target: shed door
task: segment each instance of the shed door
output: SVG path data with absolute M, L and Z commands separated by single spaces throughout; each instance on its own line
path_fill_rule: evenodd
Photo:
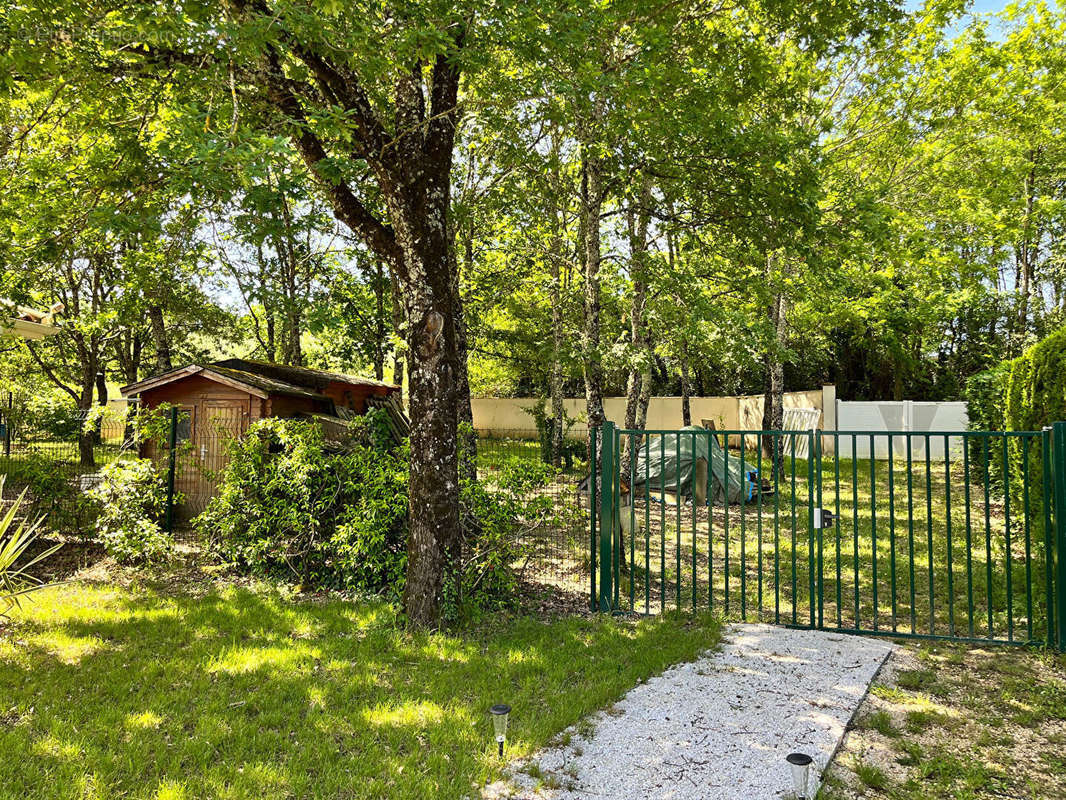
M 188 516 L 194 516 L 203 511 L 216 490 L 219 475 L 227 460 L 227 447 L 229 442 L 246 432 L 248 417 L 246 405 L 231 401 L 202 400 L 197 410 L 196 422 L 192 439 L 192 449 L 187 458 L 190 468 L 185 473 L 184 486 L 180 487 L 185 495 L 185 509 Z

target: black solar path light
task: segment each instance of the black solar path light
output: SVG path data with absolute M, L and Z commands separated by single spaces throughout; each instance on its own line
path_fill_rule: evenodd
M 807 800 L 808 796 L 808 788 L 809 772 L 813 759 L 808 755 L 804 753 L 795 752 L 788 755 L 786 759 L 790 766 L 795 798 L 798 800 Z
M 496 740 L 498 744 L 499 752 L 499 756 L 503 757 L 509 714 L 512 708 L 506 704 L 496 704 L 489 710 L 492 717 Z

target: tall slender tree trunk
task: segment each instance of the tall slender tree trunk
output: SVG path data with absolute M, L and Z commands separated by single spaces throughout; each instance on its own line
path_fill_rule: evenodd
M 689 367 L 688 360 L 688 347 L 683 341 L 680 348 L 680 378 L 681 400 L 682 426 L 686 427 L 692 425 L 690 396 L 691 392 Z
M 147 312 L 150 332 L 155 352 L 155 367 L 157 373 L 165 372 L 173 368 L 171 351 L 168 332 L 166 328 L 163 307 L 158 303 L 148 303 Z
M 650 363 L 645 341 L 651 338 L 646 323 L 648 280 L 647 271 L 648 229 L 650 224 L 652 192 L 651 180 L 645 173 L 638 176 L 638 187 L 627 211 L 627 228 L 629 244 L 629 269 L 633 284 L 630 312 L 630 353 L 631 363 L 627 379 L 625 421 L 626 428 L 632 430 L 644 427 L 640 412 L 642 392 L 650 381 Z M 629 471 L 635 454 L 631 451 L 640 446 L 640 440 L 634 435 L 627 439 L 621 466 L 623 473 Z
M 393 330 L 399 340 L 406 341 L 406 327 L 399 283 L 394 275 L 390 277 L 392 289 L 392 320 Z M 405 362 L 402 349 L 398 346 L 393 356 L 393 369 L 392 382 L 403 390 L 405 367 Z
M 584 262 L 585 270 L 583 352 L 587 418 L 590 429 L 600 427 L 604 421 L 601 348 L 601 307 L 600 284 L 601 250 L 600 232 L 603 198 L 604 162 L 591 144 L 597 140 L 592 134 L 600 127 L 605 111 L 605 100 L 601 92 L 593 98 L 590 124 L 586 125 L 582 157 L 582 215 L 584 239 Z
M 787 299 L 780 291 L 773 296 L 768 312 L 774 331 L 774 339 L 765 356 L 766 378 L 762 424 L 763 430 L 778 431 L 783 428 L 784 365 L 781 357 L 786 341 Z M 772 469 L 775 473 L 780 474 L 783 468 L 783 443 L 779 437 L 765 436 L 763 442 L 763 449 L 769 457 Z

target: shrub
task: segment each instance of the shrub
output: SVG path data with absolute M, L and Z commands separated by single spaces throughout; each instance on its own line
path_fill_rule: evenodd
M 92 529 L 97 510 L 95 505 L 79 488 L 76 469 L 68 462 L 55 459 L 39 453 L 21 453 L 18 458 L 0 458 L 0 476 L 4 476 L 15 490 L 25 492 L 25 506 L 33 516 L 45 517 L 45 525 L 54 532 L 84 535 Z
M 320 426 L 309 421 L 266 419 L 254 424 L 246 437 L 231 443 L 229 461 L 221 476 L 218 493 L 196 523 L 224 560 L 240 570 L 267 576 L 294 577 L 307 586 L 323 586 L 382 596 L 396 603 L 402 598 L 407 564 L 409 454 L 406 447 L 392 447 L 375 412 L 353 423 L 353 438 L 341 449 L 327 446 Z M 447 622 L 475 617 L 482 611 L 514 603 L 518 583 L 514 565 L 521 559 L 520 527 L 541 524 L 552 512 L 551 499 L 538 496 L 534 490 L 555 474 L 554 468 L 539 463 L 506 465 L 491 487 L 464 477 L 460 483 L 460 510 L 466 534 L 463 552 L 448 566 L 442 609 Z
M 1005 425 L 1004 407 L 1008 381 L 1011 374 L 1011 362 L 1007 361 L 970 377 L 967 382 L 965 399 L 967 403 L 968 429 L 978 431 L 1002 431 Z M 988 478 L 994 487 L 1002 488 L 1002 462 L 992 452 L 986 456 L 986 440 L 974 437 L 968 441 L 970 463 L 975 475 L 980 479 Z
M 303 583 L 399 597 L 402 592 L 406 553 L 407 466 L 401 452 L 390 452 L 377 441 L 368 423 L 357 427 L 355 441 L 343 452 L 328 452 L 320 425 L 306 421 L 264 419 L 254 424 L 246 437 L 230 443 L 229 461 L 222 474 L 218 493 L 196 523 L 222 558 L 238 568 L 259 574 L 296 576 Z
M 106 550 L 121 563 L 149 563 L 166 559 L 173 546 L 171 536 L 158 524 L 166 507 L 166 487 L 151 461 L 146 459 L 114 461 L 103 469 L 101 482 L 89 491 L 89 495 L 100 507 L 96 523 L 96 530 Z

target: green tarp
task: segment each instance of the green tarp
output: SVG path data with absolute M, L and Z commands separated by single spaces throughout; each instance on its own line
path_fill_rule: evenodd
M 742 471 L 739 454 L 729 454 L 728 463 L 724 452 L 713 433 L 699 426 L 688 426 L 675 433 L 648 436 L 646 442 L 641 442 L 634 472 L 634 496 L 639 497 L 647 491 L 653 497 L 660 492 L 692 496 L 694 474 L 702 479 L 706 472 L 697 466 L 700 459 L 711 465 L 711 497 L 713 502 L 722 503 L 725 497 L 730 504 L 750 501 L 757 493 L 757 480 L 751 478 L 755 471 L 754 465 L 746 463 Z M 697 491 L 697 497 L 704 493 Z

